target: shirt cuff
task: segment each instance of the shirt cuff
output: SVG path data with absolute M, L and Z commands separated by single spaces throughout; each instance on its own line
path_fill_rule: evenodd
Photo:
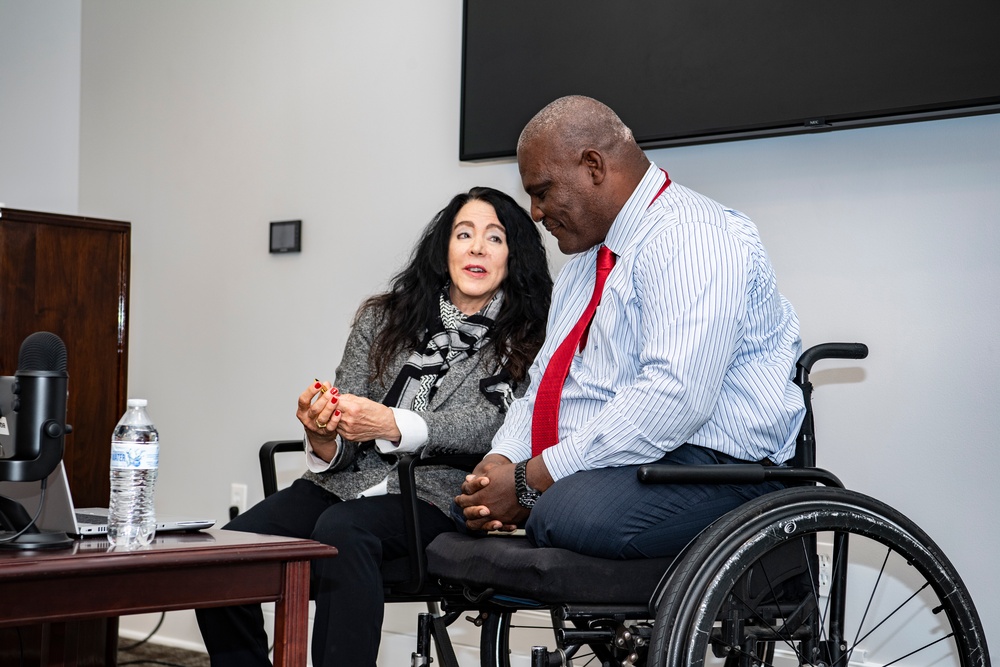
M 547 469 L 554 482 L 586 468 L 586 463 L 580 455 L 576 448 L 569 443 L 559 443 L 544 450 L 541 455 Z
M 428 442 L 429 436 L 427 423 L 420 415 L 413 411 L 399 408 L 390 408 L 393 412 L 396 425 L 401 435 L 399 443 L 381 439 L 375 440 L 377 450 L 383 454 L 415 452 Z
M 338 447 L 336 453 L 330 462 L 326 462 L 316 454 L 307 435 L 303 438 L 307 470 L 316 473 L 322 473 L 332 468 L 342 457 L 344 449 L 339 436 L 337 438 Z

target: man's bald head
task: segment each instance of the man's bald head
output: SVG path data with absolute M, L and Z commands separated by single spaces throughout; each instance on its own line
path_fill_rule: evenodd
M 517 148 L 519 154 L 526 145 L 543 138 L 549 141 L 549 145 L 575 154 L 587 148 L 596 149 L 609 158 L 628 161 L 639 159 L 647 164 L 641 150 L 636 143 L 631 131 L 611 108 L 590 97 L 575 95 L 557 99 L 538 112 L 525 127 L 520 135 Z

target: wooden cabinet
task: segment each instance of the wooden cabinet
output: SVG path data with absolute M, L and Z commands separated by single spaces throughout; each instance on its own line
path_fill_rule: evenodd
M 22 341 L 37 330 L 55 333 L 66 343 L 69 396 L 67 421 L 74 429 L 67 437 L 64 459 L 75 502 L 79 506 L 106 506 L 109 499 L 110 438 L 115 425 L 126 407 L 130 265 L 130 223 L 4 208 L 0 210 L 0 375 L 14 375 Z

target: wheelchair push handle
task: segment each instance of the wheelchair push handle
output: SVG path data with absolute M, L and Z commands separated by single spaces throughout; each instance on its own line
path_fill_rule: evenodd
M 807 374 L 811 371 L 813 364 L 821 359 L 865 359 L 868 355 L 868 346 L 862 343 L 852 343 L 833 342 L 815 345 L 802 353 L 796 365 Z

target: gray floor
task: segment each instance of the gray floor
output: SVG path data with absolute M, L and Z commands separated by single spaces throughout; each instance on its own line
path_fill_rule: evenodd
M 136 646 L 137 640 L 122 638 L 119 642 L 118 665 L 156 665 L 180 667 L 211 667 L 207 654 L 155 644 L 150 641 Z

